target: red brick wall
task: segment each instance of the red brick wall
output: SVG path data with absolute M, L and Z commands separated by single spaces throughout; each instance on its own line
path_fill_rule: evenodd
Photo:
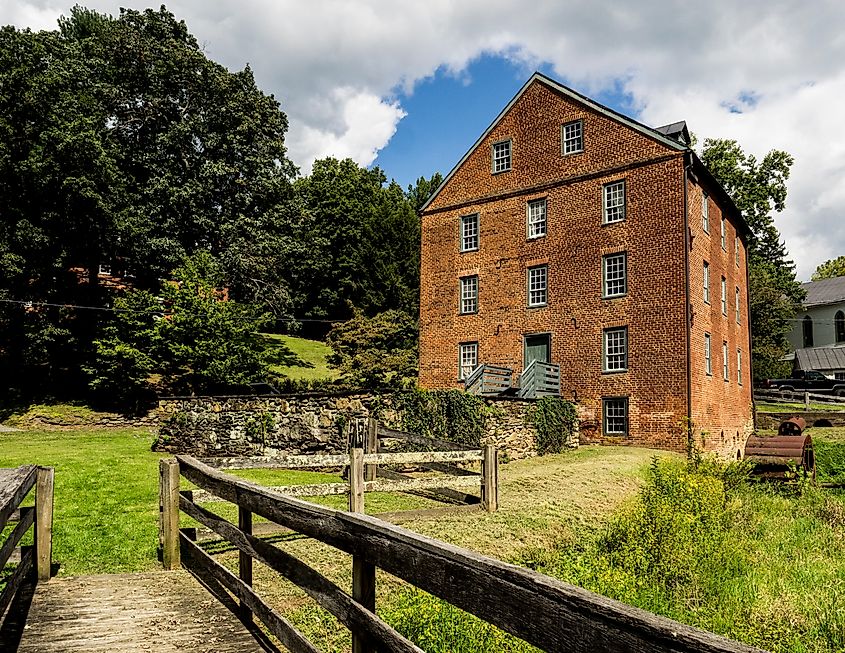
M 702 208 L 703 187 L 691 181 L 688 185 L 689 222 L 692 241 L 690 256 L 690 301 L 692 314 L 691 347 L 692 420 L 698 446 L 733 457 L 741 450 L 753 426 L 751 398 L 752 390 L 749 339 L 748 293 L 746 270 L 747 261 L 744 239 L 739 240 L 739 264 L 735 263 L 737 225 L 726 215 L 726 249 L 721 246 L 721 222 L 723 214 L 710 191 L 708 200 L 709 210 L 709 234 L 703 229 Z M 711 335 L 712 376 L 707 374 L 704 352 L 705 332 Z M 704 302 L 704 260 L 710 264 L 710 304 Z M 727 315 L 723 315 L 721 304 L 721 277 L 726 278 L 727 296 Z M 728 381 L 724 381 L 722 347 L 724 342 L 728 342 Z M 737 350 L 742 350 L 742 384 L 738 383 L 737 364 Z M 740 290 L 740 320 L 737 324 L 735 293 L 737 286 Z
M 470 341 L 479 342 L 479 362 L 513 367 L 516 377 L 522 369 L 525 334 L 552 332 L 552 361 L 561 364 L 562 396 L 579 399 L 582 417 L 582 438 L 682 450 L 686 447 L 687 379 L 683 154 L 537 82 L 530 87 L 460 167 L 425 212 L 422 228 L 420 338 L 420 384 L 428 388 L 458 387 L 458 344 Z M 602 254 L 627 251 L 628 293 L 624 298 L 602 300 Z M 603 328 L 628 326 L 628 372 L 602 374 Z M 629 437 L 602 438 L 601 397 L 629 396 Z M 602 184 L 621 179 L 626 180 L 626 221 L 602 226 Z M 526 268 L 548 263 L 548 306 L 541 308 L 527 308 Z M 547 199 L 547 236 L 533 240 L 526 239 L 526 201 L 542 197 Z M 584 153 L 566 156 L 560 154 L 560 126 L 576 118 L 584 121 Z M 474 315 L 458 315 L 460 276 L 479 275 L 479 311 Z M 460 253 L 460 216 L 479 213 L 480 250 Z M 506 138 L 512 139 L 512 170 L 491 175 L 491 144 Z M 694 405 L 703 407 L 712 399 L 722 401 L 724 391 L 739 401 L 740 395 L 720 386 Z M 751 412 L 743 408 L 730 418 L 730 428 L 739 428 L 740 416 Z M 748 378 L 741 391 L 750 393 L 750 359 L 742 361 Z M 722 330 L 713 336 L 721 354 Z M 720 268 L 714 267 L 717 298 Z M 709 407 L 711 415 L 720 415 L 720 407 Z M 726 259 L 734 250 L 730 239 Z

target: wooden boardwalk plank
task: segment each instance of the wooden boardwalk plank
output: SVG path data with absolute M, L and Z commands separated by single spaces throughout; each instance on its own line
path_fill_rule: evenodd
M 238 619 L 186 571 L 161 572 L 56 578 L 37 586 L 18 653 L 86 653 L 90 652 L 153 653 L 201 653 L 220 652 L 256 653 L 273 649 L 264 648 Z M 0 650 L 6 651 L 4 642 L 0 642 Z

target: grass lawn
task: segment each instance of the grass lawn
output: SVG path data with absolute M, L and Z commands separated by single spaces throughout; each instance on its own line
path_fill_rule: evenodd
M 757 412 L 764 413 L 775 413 L 797 411 L 804 412 L 806 408 L 805 402 L 762 402 L 758 401 L 754 403 Z M 809 410 L 815 412 L 841 412 L 845 411 L 845 403 L 821 403 L 811 402 Z
M 326 360 L 332 349 L 323 342 L 294 337 L 286 335 L 270 334 L 264 334 L 269 345 L 280 344 L 284 345 L 291 353 L 280 356 L 280 360 L 271 367 L 272 371 L 292 379 L 309 381 L 329 379 L 333 380 L 339 377 L 338 371 L 328 366 Z

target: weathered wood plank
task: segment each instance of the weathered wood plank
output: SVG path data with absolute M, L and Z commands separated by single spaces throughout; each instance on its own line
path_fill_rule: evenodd
M 31 547 L 24 547 L 20 562 L 11 576 L 8 580 L 6 585 L 0 596 L 0 618 L 3 615 L 14 597 L 18 591 L 24 579 L 31 573 L 34 562 L 34 554 Z
M 434 462 L 477 462 L 482 460 L 483 455 L 481 450 L 464 450 L 460 451 L 441 451 L 364 454 L 364 464 L 416 464 Z
M 379 444 L 378 437 L 378 420 L 370 417 L 367 421 L 367 435 L 364 450 L 365 454 L 374 454 L 378 453 Z M 377 465 L 370 463 L 365 466 L 364 481 L 371 481 L 376 479 L 376 473 Z
M 389 429 L 379 425 L 378 433 L 379 437 L 383 437 L 404 440 L 423 446 L 439 450 L 448 450 L 461 451 L 470 450 L 471 447 L 439 439 L 397 430 Z
M 346 467 L 349 463 L 349 457 L 345 454 L 317 454 L 313 455 L 278 456 L 274 457 L 267 456 L 245 457 L 227 457 L 205 458 L 199 459 L 204 463 L 218 469 L 286 469 L 336 467 Z
M 249 586 L 253 584 L 253 558 L 242 550 L 239 554 L 239 576 L 242 582 Z M 253 523 L 252 513 L 239 505 L 238 510 L 238 527 L 241 532 L 252 535 Z M 248 621 L 252 619 L 252 615 L 247 605 L 242 601 L 240 605 L 240 616 L 242 620 Z M 181 496 L 180 498 L 180 508 L 181 506 Z
M 20 518 L 15 527 L 6 539 L 0 549 L 0 570 L 10 561 L 12 554 L 24 535 L 34 523 L 35 517 L 35 509 L 31 507 L 25 507 L 20 510 Z M 3 611 L 0 611 L 1 616 Z
M 318 649 L 288 621 L 274 610 L 265 604 L 251 588 L 208 555 L 182 533 L 180 533 L 180 548 L 186 567 L 200 578 L 210 578 L 219 583 L 231 592 L 256 615 L 273 635 L 288 649 L 293 653 L 320 653 Z
M 183 498 L 179 503 L 183 511 L 235 546 L 242 552 L 263 563 L 301 588 L 312 598 L 350 630 L 354 628 L 368 631 L 373 642 L 390 651 L 402 651 L 417 653 L 421 650 L 371 612 L 353 600 L 351 596 L 311 567 L 290 554 L 255 536 L 244 533 L 219 516 Z
M 486 444 L 483 450 L 484 456 L 482 466 L 482 505 L 485 511 L 490 512 L 496 512 L 498 509 L 498 453 L 496 448 Z
M 180 564 L 179 529 L 179 466 L 176 460 L 170 459 L 160 459 L 160 526 L 162 549 L 162 562 L 165 569 L 169 570 L 178 568 Z
M 36 570 L 38 581 L 49 581 L 51 573 L 52 552 L 53 510 L 54 480 L 54 469 L 49 467 L 39 467 L 37 472 L 35 506 L 36 510 L 35 539 L 36 563 Z
M 33 465 L 26 465 L 13 469 L 3 469 L 0 475 L 0 532 L 4 529 L 11 516 L 15 512 L 34 485 L 36 480 L 36 472 L 37 468 Z
M 407 478 L 407 480 L 385 481 L 378 480 L 364 483 L 366 492 L 406 492 L 412 490 L 417 490 L 439 488 L 460 488 L 479 487 L 480 483 L 478 477 L 452 477 L 441 476 L 435 477 Z
M 13 645 L 10 650 L 25 653 L 280 653 L 281 647 L 273 646 L 257 625 L 246 626 L 235 617 L 236 604 L 223 589 L 215 586 L 204 587 L 185 570 L 161 571 L 155 572 L 68 577 L 59 576 L 36 586 L 28 614 L 26 629 L 21 631 L 19 648 Z M 6 651 L 5 644 L 0 634 L 0 651 Z
M 187 456 L 178 456 L 182 472 L 191 481 L 276 522 L 366 560 L 392 574 L 469 612 L 546 651 L 637 653 L 660 651 L 667 653 L 748 653 L 759 650 L 595 594 L 532 571 L 489 558 L 449 544 L 437 541 L 367 516 L 337 511 L 266 490 L 255 484 L 230 477 Z
M 374 565 L 359 555 L 353 555 L 352 574 L 352 599 L 371 612 L 375 613 L 376 578 L 376 570 Z M 364 453 L 362 449 L 354 448 L 350 450 L 350 460 L 349 481 L 350 487 L 348 508 L 350 512 L 364 513 L 365 509 L 365 485 L 371 484 L 365 482 Z M 374 648 L 370 645 L 367 627 L 360 628 L 356 627 L 352 631 L 352 653 L 375 653 Z

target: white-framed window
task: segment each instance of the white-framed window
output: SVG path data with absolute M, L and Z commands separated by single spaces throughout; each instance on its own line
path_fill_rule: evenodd
M 479 249 L 479 216 L 477 213 L 461 217 L 461 252 L 474 251 Z
M 737 379 L 738 385 L 742 385 L 742 350 L 737 348 Z
M 562 125 L 562 154 L 565 155 L 582 152 L 584 150 L 583 139 L 583 120 L 576 120 Z
M 604 329 L 604 364 L 603 368 L 605 372 L 625 372 L 628 368 L 628 327 L 615 327 L 614 329 Z
M 533 200 L 527 202 L 527 235 L 529 239 L 545 236 L 547 232 L 547 202 L 545 198 Z
M 709 263 L 706 261 L 704 261 L 703 266 L 703 298 L 705 303 L 710 304 L 710 272 Z
M 728 343 L 725 341 L 723 341 L 722 353 L 723 369 L 723 377 L 724 381 L 729 381 L 729 373 L 728 350 Z
M 603 298 L 611 298 L 623 296 L 627 293 L 627 252 L 621 252 L 602 256 L 603 280 Z
M 529 307 L 543 306 L 547 304 L 548 296 L 547 288 L 548 276 L 548 265 L 541 265 L 528 268 L 527 275 L 528 303 Z
M 705 365 L 706 373 L 708 376 L 712 375 L 712 362 L 711 339 L 711 335 L 708 333 L 704 333 L 704 349 Z
M 618 222 L 625 220 L 626 214 L 626 205 L 625 180 L 620 180 L 603 185 L 603 222 L 606 224 Z
M 603 434 L 609 436 L 626 436 L 628 432 L 628 397 L 606 397 L 602 399 L 603 409 Z
M 461 295 L 460 306 L 460 314 L 466 314 L 478 312 L 478 275 L 472 275 L 474 276 L 460 277 L 460 291 Z
M 726 224 L 726 218 L 722 217 L 721 222 L 720 230 L 721 242 L 722 251 L 726 251 L 726 235 L 727 231 Z
M 726 278 L 723 275 L 721 278 L 721 284 L 720 288 L 721 292 L 721 306 L 722 314 L 726 316 L 727 314 Z
M 740 300 L 740 289 L 737 285 L 735 288 L 735 315 L 736 323 L 740 324 L 741 317 Z
M 111 264 L 107 263 L 101 263 L 98 268 L 98 275 L 104 275 L 108 276 L 112 274 L 112 269 Z
M 511 140 L 505 140 L 492 144 L 492 173 L 498 173 L 511 170 Z
M 735 263 L 738 268 L 740 265 L 740 240 L 739 236 L 735 236 Z
M 709 234 L 709 209 L 708 194 L 703 191 L 702 194 L 702 225 L 704 232 Z
M 603 372 L 621 372 L 626 371 L 628 367 L 627 348 L 627 327 L 604 329 L 604 357 Z
M 845 372 L 839 371 L 838 372 L 834 372 L 834 378 L 837 380 L 845 380 Z
M 459 344 L 459 380 L 465 380 L 478 366 L 478 342 L 467 342 Z

